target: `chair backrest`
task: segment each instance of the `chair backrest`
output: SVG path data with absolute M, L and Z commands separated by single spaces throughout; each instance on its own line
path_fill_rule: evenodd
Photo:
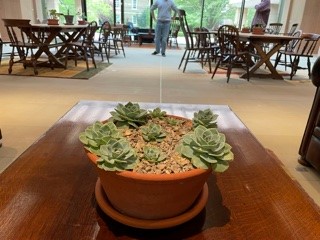
M 19 43 L 23 43 L 23 44 L 28 42 L 28 39 L 26 35 L 26 32 L 31 30 L 30 20 L 28 19 L 3 19 L 4 24 L 7 30 L 9 38 L 11 43 L 17 44 Z
M 178 35 L 179 29 L 180 31 L 180 26 L 179 17 L 177 17 L 171 21 L 170 30 L 170 35 L 171 37 L 175 37 L 175 39 Z
M 268 29 L 269 29 L 269 33 L 272 34 L 278 35 L 279 34 L 281 29 L 283 25 L 282 23 L 270 23 Z
M 194 41 L 193 36 L 189 33 L 191 32 L 187 21 L 186 14 L 185 10 L 181 9 L 179 9 L 179 11 L 180 27 L 182 31 L 185 38 L 186 45 L 186 49 L 190 49 L 194 47 Z
M 240 49 L 240 46 L 239 33 L 237 28 L 233 26 L 229 25 L 223 25 L 219 27 L 217 35 L 220 49 L 220 53 L 223 55 L 237 55 Z
M 86 28 L 85 33 L 84 31 L 83 37 L 82 44 L 91 45 L 93 44 L 95 34 L 98 28 L 97 23 L 96 21 L 91 21 L 93 22 L 90 22 Z
M 293 50 L 293 52 L 297 55 L 305 57 L 312 57 L 316 46 L 320 36 L 319 34 L 309 33 L 305 33 L 303 34 L 302 34 L 300 39 L 297 42 Z
M 299 37 L 300 38 L 302 34 L 302 30 L 299 30 L 295 32 L 291 35 L 297 39 L 295 39 L 291 40 L 286 46 L 285 51 L 289 51 L 290 52 L 294 51 L 294 50 L 296 46 L 299 41 Z
M 104 21 L 100 28 L 99 35 L 99 41 L 101 41 L 106 42 L 109 38 L 111 34 L 111 25 L 109 21 L 105 21 L 105 23 Z
M 295 32 L 298 26 L 298 23 L 295 23 L 294 25 L 293 23 L 290 29 L 286 34 L 287 35 L 292 36 Z

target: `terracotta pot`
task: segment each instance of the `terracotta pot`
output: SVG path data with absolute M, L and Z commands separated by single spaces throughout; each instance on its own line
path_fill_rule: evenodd
M 260 34 L 260 35 L 264 34 L 264 29 L 260 27 L 253 27 L 252 32 L 254 34 Z
M 174 217 L 183 213 L 191 207 L 202 190 L 204 185 L 212 170 L 195 169 L 187 172 L 172 174 L 143 174 L 130 171 L 115 172 L 103 170 L 97 167 L 98 174 L 100 178 L 101 184 L 110 202 L 115 209 L 124 215 L 140 219 L 164 219 Z M 86 152 L 89 158 L 95 166 L 98 157 L 90 152 Z
M 242 28 L 241 32 L 244 33 L 250 33 L 250 29 L 248 28 Z
M 59 25 L 59 19 L 47 19 L 47 24 L 50 25 Z
M 87 22 L 84 20 L 78 20 L 78 25 L 85 25 Z

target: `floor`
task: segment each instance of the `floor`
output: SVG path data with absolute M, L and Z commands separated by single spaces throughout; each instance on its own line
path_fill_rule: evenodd
M 0 173 L 8 166 L 30 145 L 35 141 L 68 110 L 80 100 L 95 100 L 167 103 L 218 104 L 229 105 L 232 109 L 264 146 L 272 150 L 282 162 L 289 175 L 300 183 L 303 189 L 320 205 L 320 175 L 312 169 L 304 167 L 298 164 L 298 151 L 313 99 L 315 88 L 306 75 L 306 71 L 301 71 L 291 80 L 252 79 L 248 82 L 233 75 L 227 85 L 225 76 L 219 74 L 212 80 L 211 75 L 207 73 L 196 63 L 190 63 L 185 73 L 178 69 L 183 50 L 168 49 L 167 57 L 157 56 L 151 56 L 153 48 L 142 48 L 126 47 L 126 58 L 120 55 L 111 58 L 112 65 L 89 80 L 28 77 L 23 77 L 0 75 L 0 81 L 1 89 L 0 122 L 3 138 L 3 145 L 0 149 Z

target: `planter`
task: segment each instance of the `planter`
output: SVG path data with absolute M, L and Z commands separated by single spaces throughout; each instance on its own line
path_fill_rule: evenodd
M 50 25 L 59 25 L 59 19 L 47 19 L 47 24 Z
M 65 21 L 66 21 L 65 24 L 68 25 L 73 25 L 73 20 L 74 16 L 72 15 L 64 15 Z
M 253 34 L 257 34 L 262 35 L 264 34 L 264 29 L 260 27 L 253 27 L 252 32 Z
M 212 170 L 195 169 L 187 172 L 174 174 L 144 174 L 127 171 L 118 172 L 114 171 L 105 171 L 97 167 L 99 178 L 96 188 L 96 196 L 98 203 L 103 210 L 107 207 L 105 211 L 109 216 L 120 222 L 134 227 L 145 228 L 159 228 L 177 225 L 187 221 L 198 214 L 204 207 L 207 201 L 208 195 L 207 187 L 205 184 Z M 87 151 L 87 156 L 96 167 L 97 156 Z M 107 201 L 101 196 L 100 183 L 107 198 Z M 154 223 L 150 227 L 150 221 Z
M 86 25 L 88 23 L 84 20 L 78 20 L 78 25 Z
M 250 28 L 242 28 L 241 32 L 244 33 L 250 33 Z
M 97 122 L 87 127 L 85 131 L 79 134 L 79 140 L 83 143 L 88 157 L 97 169 L 99 178 L 96 184 L 95 193 L 97 203 L 106 214 L 117 221 L 134 227 L 145 228 L 159 228 L 175 226 L 187 221 L 198 214 L 205 207 L 208 197 L 208 188 L 206 182 L 212 171 L 223 173 L 229 166 L 229 161 L 234 160 L 230 145 L 226 143 L 225 135 L 218 131 L 216 120 L 218 116 L 208 109 L 195 112 L 193 120 L 167 114 L 159 108 L 151 110 L 141 109 L 138 104 L 130 102 L 124 105 L 119 103 L 115 110 L 110 112 L 112 121 Z

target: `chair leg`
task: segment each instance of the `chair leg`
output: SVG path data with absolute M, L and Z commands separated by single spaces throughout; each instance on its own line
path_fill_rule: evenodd
M 178 69 L 180 69 L 181 66 L 185 57 L 186 53 L 188 50 L 185 50 L 180 62 Z
M 189 60 L 190 55 L 190 51 L 189 50 L 187 56 L 185 60 L 185 64 L 183 70 L 183 72 L 185 72 L 187 64 Z
M 311 77 L 311 64 L 310 59 L 311 58 L 307 57 L 307 62 L 308 72 L 309 80 Z
M 0 38 L 0 66 L 1 64 L 2 59 L 3 45 L 2 41 Z
M 275 68 L 276 68 L 281 59 L 282 53 L 278 52 L 276 56 L 274 67 Z
M 227 69 L 227 83 L 228 83 L 230 78 L 232 67 L 232 63 L 230 62 Z
M 220 64 L 221 60 L 221 59 L 220 57 L 217 63 L 214 71 L 211 77 L 212 80 Z
M 89 49 L 91 54 L 92 62 L 95 68 L 97 68 L 94 56 L 94 48 L 91 48 Z M 102 56 L 102 53 L 101 54 Z

